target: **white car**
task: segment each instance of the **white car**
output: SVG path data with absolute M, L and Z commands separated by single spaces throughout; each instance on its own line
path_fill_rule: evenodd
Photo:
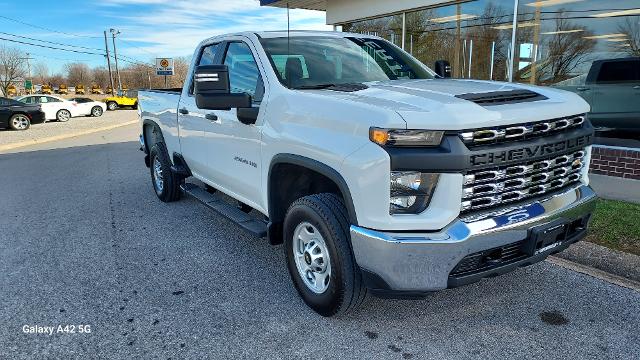
M 68 100 L 75 102 L 77 106 L 80 110 L 82 115 L 86 116 L 90 116 L 99 117 L 106 111 L 106 104 L 102 102 L 93 100 L 89 98 L 83 97 L 75 97 Z
M 62 122 L 68 121 L 71 117 L 75 117 L 84 115 L 76 103 L 60 97 L 52 95 L 29 95 L 18 98 L 17 100 L 28 104 L 39 104 L 42 110 L 45 114 L 46 121 L 55 120 Z

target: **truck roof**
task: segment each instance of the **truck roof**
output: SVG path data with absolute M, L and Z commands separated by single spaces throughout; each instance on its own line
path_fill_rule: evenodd
M 300 30 L 291 30 L 288 34 L 292 37 L 317 36 L 336 37 L 348 37 L 371 38 L 380 38 L 376 36 L 345 32 L 333 31 Z M 274 38 L 287 37 L 288 33 L 287 30 L 279 30 L 277 31 L 243 32 L 232 33 L 210 37 L 214 38 L 230 36 L 248 36 L 246 37 L 257 36 L 263 38 Z

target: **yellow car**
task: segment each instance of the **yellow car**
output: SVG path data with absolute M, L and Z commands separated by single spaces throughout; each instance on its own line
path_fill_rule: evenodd
M 117 96 L 112 96 L 108 97 L 103 100 L 106 104 L 108 110 L 115 110 L 121 107 L 131 107 L 137 110 L 138 102 L 137 95 L 137 91 L 133 90 L 125 91 L 118 92 Z

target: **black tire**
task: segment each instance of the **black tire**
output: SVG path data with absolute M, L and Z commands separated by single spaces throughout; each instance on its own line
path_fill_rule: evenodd
M 136 101 L 132 107 L 133 109 L 137 110 L 138 108 L 138 104 Z
M 71 113 L 70 111 L 65 109 L 60 109 L 56 114 L 56 120 L 60 122 L 68 122 L 71 118 Z
M 101 106 L 93 106 L 91 110 L 91 116 L 95 117 L 99 117 L 103 115 L 103 110 Z
M 21 114 L 15 114 L 10 117 L 10 118 L 8 123 L 10 128 L 13 130 L 22 131 L 29 129 L 31 125 L 31 123 L 27 115 Z
M 308 306 L 321 315 L 326 317 L 344 314 L 360 305 L 365 298 L 367 291 L 362 282 L 360 269 L 356 263 L 350 244 L 349 223 L 347 212 L 342 199 L 334 194 L 323 193 L 303 197 L 293 202 L 287 212 L 284 223 L 284 245 L 286 260 L 290 275 L 297 291 Z M 299 273 L 294 257 L 294 231 L 302 222 L 306 222 L 318 229 L 326 245 L 329 255 L 331 267 L 331 274 L 327 289 L 319 294 L 309 289 Z
M 152 185 L 158 198 L 164 202 L 171 202 L 179 200 L 181 196 L 181 191 L 180 186 L 183 180 L 171 171 L 171 163 L 164 143 L 160 142 L 154 144 L 150 152 L 150 170 Z M 157 181 L 156 168 L 156 159 L 157 159 L 161 170 L 162 182 L 162 187 L 160 187 Z
M 111 111 L 117 110 L 118 108 L 118 106 L 116 102 L 111 101 L 107 103 L 107 109 Z

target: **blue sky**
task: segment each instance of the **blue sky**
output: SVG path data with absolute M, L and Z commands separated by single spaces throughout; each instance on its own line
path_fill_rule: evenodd
M 286 10 L 268 7 L 260 7 L 258 0 L 213 0 L 203 1 L 175 0 L 171 1 L 159 0 L 64 0 L 54 1 L 32 0 L 0 0 L 0 38 L 16 40 L 58 47 L 63 46 L 12 36 L 17 35 L 30 38 L 79 46 L 85 48 L 65 48 L 89 52 L 104 52 L 103 31 L 113 27 L 121 31 L 121 41 L 117 41 L 118 53 L 132 59 L 149 62 L 155 57 L 190 56 L 199 41 L 210 36 L 230 32 L 286 29 Z M 31 63 L 40 62 L 46 63 L 51 73 L 61 72 L 65 63 L 77 61 L 85 62 L 91 67 L 105 64 L 104 57 L 36 47 L 0 40 L 2 44 L 16 46 L 30 53 L 34 59 Z M 325 23 L 325 12 L 291 10 L 291 27 L 297 29 L 330 29 Z M 41 27 L 35 27 L 9 20 L 3 16 Z M 49 31 L 42 28 L 58 31 Z

